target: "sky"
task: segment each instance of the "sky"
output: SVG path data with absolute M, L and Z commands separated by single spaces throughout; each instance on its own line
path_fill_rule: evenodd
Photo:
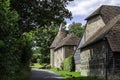
M 107 5 L 120 6 L 120 0 L 75 0 L 71 2 L 67 7 L 68 10 L 72 12 L 73 19 L 71 21 L 68 19 L 66 19 L 67 23 L 67 26 L 73 22 L 78 22 L 83 24 L 84 25 L 86 23 L 85 18 L 88 16 L 98 8 L 102 5 Z

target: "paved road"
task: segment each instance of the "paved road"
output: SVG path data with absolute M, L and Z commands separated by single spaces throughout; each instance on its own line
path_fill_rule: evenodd
M 29 80 L 67 80 L 62 77 L 52 72 L 45 70 L 32 69 L 31 72 L 32 73 L 31 76 Z

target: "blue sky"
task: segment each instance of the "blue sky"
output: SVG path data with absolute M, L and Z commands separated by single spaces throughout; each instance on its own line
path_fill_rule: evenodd
M 88 16 L 94 11 L 102 5 L 111 5 L 120 6 L 120 0 L 74 0 L 74 1 L 70 3 L 67 7 L 67 9 L 68 9 L 72 12 L 73 18 L 71 21 L 67 19 L 66 22 L 67 20 L 67 26 L 73 22 L 79 22 L 83 24 L 84 25 L 86 23 L 84 19 Z

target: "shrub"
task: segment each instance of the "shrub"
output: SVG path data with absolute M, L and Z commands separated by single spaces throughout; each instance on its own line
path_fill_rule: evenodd
M 46 66 L 46 69 L 50 69 L 51 67 L 50 63 L 49 65 Z
M 29 34 L 28 35 L 24 33 L 24 34 L 21 33 L 17 23 L 18 21 L 19 16 L 16 11 L 11 9 L 10 4 L 10 0 L 4 0 L 0 1 L 0 16 L 1 14 L 0 19 L 0 80 L 23 80 L 28 77 L 30 70 L 27 69 L 29 69 L 29 65 L 31 56 L 31 42 Z
M 42 63 L 41 59 L 42 55 L 37 53 L 38 54 L 35 54 L 33 53 L 31 61 L 33 63 L 40 63 L 41 64 Z
M 64 60 L 61 64 L 61 69 L 65 70 L 66 71 L 74 71 L 75 70 L 75 66 L 74 59 L 73 55 L 69 57 Z

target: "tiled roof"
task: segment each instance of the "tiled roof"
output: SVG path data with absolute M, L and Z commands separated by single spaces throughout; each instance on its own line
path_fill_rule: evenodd
M 55 49 L 57 49 L 63 46 L 68 46 L 66 45 L 71 46 L 75 46 L 73 45 L 77 46 L 79 42 L 79 38 L 76 36 L 72 34 L 68 34 L 67 37 L 65 37 L 62 41 L 58 43 Z
M 91 36 L 87 42 L 85 42 L 85 44 L 80 48 L 83 48 L 95 43 L 96 42 L 104 38 L 105 37 L 106 37 L 109 43 L 112 50 L 113 51 L 120 52 L 120 15 L 117 16 L 108 22 L 104 27 L 99 29 L 92 37 Z
M 85 19 L 88 20 L 92 18 L 93 17 L 97 16 L 98 15 L 102 15 L 100 16 L 104 19 L 103 20 L 105 23 L 106 24 L 112 19 L 116 16 L 120 14 L 120 6 L 112 6 L 108 5 L 104 5 L 99 8 Z
M 110 44 L 112 51 L 119 52 L 120 52 L 120 17 L 119 20 L 114 26 L 111 30 L 109 34 L 107 36 L 108 41 Z
M 62 38 L 65 38 L 67 35 L 66 31 L 62 29 L 62 30 L 59 31 L 53 42 L 50 47 L 51 48 L 55 48 L 60 41 L 64 39 Z

